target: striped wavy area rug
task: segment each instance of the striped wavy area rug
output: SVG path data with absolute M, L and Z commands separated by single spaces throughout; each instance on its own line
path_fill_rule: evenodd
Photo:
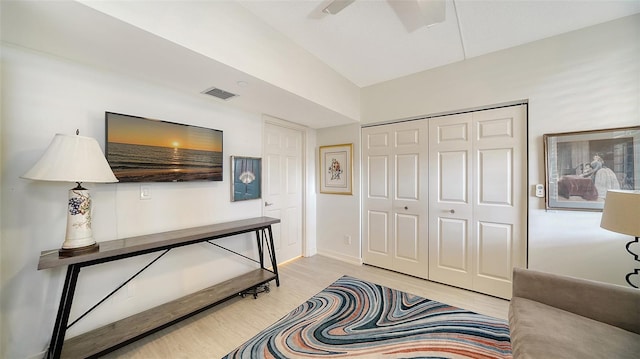
M 247 342 L 228 354 L 223 358 L 511 358 L 511 348 L 507 321 L 479 314 L 347 276 L 344 276 Z

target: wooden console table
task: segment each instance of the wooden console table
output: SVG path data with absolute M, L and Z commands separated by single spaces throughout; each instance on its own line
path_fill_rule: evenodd
M 64 266 L 68 267 L 47 358 L 78 358 L 95 357 L 105 354 L 214 306 L 248 290 L 255 289 L 275 279 L 277 286 L 280 286 L 271 225 L 279 223 L 279 219 L 263 217 L 249 219 L 115 240 L 100 242 L 99 251 L 73 257 L 58 257 L 58 249 L 42 252 L 39 259 L 38 270 Z M 173 248 L 204 242 L 220 247 L 212 240 L 255 231 L 258 247 L 259 261 L 237 254 L 260 264 L 260 268 L 179 299 L 142 312 L 72 338 L 68 340 L 64 340 L 67 329 L 99 305 Z M 69 325 L 68 321 L 80 268 L 154 252 L 162 252 L 158 257 Z M 273 270 L 266 269 L 264 263 L 265 248 Z

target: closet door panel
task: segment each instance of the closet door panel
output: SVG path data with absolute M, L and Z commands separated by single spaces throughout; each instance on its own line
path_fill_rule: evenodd
M 479 222 L 477 233 L 477 250 L 476 255 L 477 271 L 477 275 L 486 279 L 502 281 L 510 281 L 513 266 L 512 255 L 513 233 L 513 226 L 508 224 L 500 223 Z
M 396 162 L 395 177 L 396 189 L 395 200 L 417 201 L 420 199 L 418 191 L 420 178 L 419 177 L 419 154 L 415 153 L 403 154 L 396 156 Z
M 438 193 L 438 200 L 443 203 L 445 202 L 452 203 L 468 203 L 468 185 L 467 176 L 469 164 L 467 158 L 468 152 L 464 150 L 460 151 L 439 152 L 437 161 L 438 169 L 437 185 Z
M 363 166 L 363 263 L 374 265 L 423 278 L 428 278 L 427 207 L 427 184 L 424 180 L 427 175 L 427 148 L 426 121 L 414 121 L 403 123 L 365 128 L 362 130 L 363 150 L 362 160 Z
M 510 206 L 513 204 L 513 149 L 509 148 L 507 149 L 490 149 L 478 151 L 478 175 L 477 177 L 479 189 L 478 194 L 478 203 L 491 206 L 501 205 Z
M 370 156 L 368 159 L 368 172 L 367 170 L 368 186 L 367 197 L 373 199 L 388 200 L 389 196 L 388 189 L 389 189 L 388 176 L 389 167 L 388 160 L 388 156 Z
M 453 218 L 446 218 L 441 216 L 439 220 L 439 227 L 437 242 L 437 248 L 433 248 L 438 254 L 436 264 L 439 268 L 456 271 L 464 273 L 468 273 L 467 262 L 468 264 L 467 253 L 467 239 L 468 235 L 467 226 L 467 221 Z
M 421 238 L 420 233 L 420 216 L 418 208 L 420 205 L 419 184 L 420 178 L 419 157 L 418 153 L 397 154 L 395 162 L 396 163 L 395 172 L 395 193 L 393 209 L 395 216 L 394 226 L 395 230 L 395 245 L 394 270 L 406 273 L 414 273 L 413 267 L 419 266 L 420 255 L 419 250 L 422 245 L 420 243 Z
M 428 172 L 428 150 L 427 121 L 411 121 L 392 125 L 393 137 L 393 149 L 394 161 L 392 186 L 393 190 L 393 200 L 392 209 L 395 220 L 393 229 L 394 255 L 392 270 L 422 278 L 428 278 L 428 221 L 427 217 L 428 209 L 428 184 L 426 180 Z
M 527 199 L 526 182 L 526 105 L 521 105 L 482 111 L 474 112 L 474 152 L 476 156 L 473 176 L 478 179 L 474 184 L 473 210 L 474 214 L 474 244 L 475 261 L 473 289 L 485 293 L 504 298 L 510 298 L 512 289 L 511 275 L 513 267 L 526 267 L 526 228 Z
M 398 259 L 411 261 L 415 263 L 419 260 L 419 254 L 418 250 L 420 245 L 419 242 L 420 238 L 419 233 L 419 217 L 413 215 L 397 214 L 395 220 L 396 238 L 401 238 L 401 240 L 396 241 L 396 246 L 395 251 L 397 260 Z
M 441 117 L 429 120 L 430 145 L 429 150 L 429 191 L 431 200 L 429 202 L 429 270 L 430 280 L 436 281 L 470 289 L 472 282 L 471 270 L 472 258 L 469 254 L 471 250 L 470 236 L 472 215 L 470 163 L 471 143 L 471 114 L 464 114 Z
M 389 238 L 388 236 L 389 230 L 387 225 L 388 221 L 388 213 L 384 212 L 374 211 L 368 211 L 368 224 L 367 228 L 369 233 L 368 238 L 368 252 L 375 253 L 385 256 L 389 256 Z
M 393 259 L 392 232 L 392 210 L 391 181 L 392 157 L 390 153 L 392 133 L 385 127 L 370 127 L 362 130 L 362 160 L 363 184 L 362 237 L 362 256 L 365 263 L 385 268 L 391 265 Z

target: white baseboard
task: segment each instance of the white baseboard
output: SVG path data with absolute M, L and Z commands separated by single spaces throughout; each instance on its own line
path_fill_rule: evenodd
M 363 263 L 362 259 L 350 256 L 345 255 L 341 253 L 328 250 L 318 250 L 317 254 L 320 255 L 331 258 L 357 265 L 362 265 Z
M 39 353 L 35 354 L 34 354 L 24 359 L 43 359 L 45 356 L 47 352 L 47 350 L 45 350 Z

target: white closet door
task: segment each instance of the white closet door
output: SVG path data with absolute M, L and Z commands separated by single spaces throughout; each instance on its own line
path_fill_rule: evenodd
M 445 116 L 429 120 L 430 145 L 429 154 L 430 177 L 429 226 L 429 235 L 430 279 L 464 288 L 472 288 L 472 249 L 469 241 L 472 228 L 473 206 L 471 202 L 472 180 L 471 174 L 472 128 L 472 114 L 468 114 Z
M 526 267 L 526 203 L 527 199 L 526 180 L 526 105 L 519 105 L 474 113 L 474 154 L 475 158 L 474 175 L 475 194 L 474 199 L 474 267 L 473 290 L 509 299 L 512 292 L 512 267 Z
M 397 124 L 373 127 L 363 129 L 363 171 L 364 175 L 363 192 L 363 258 L 365 263 L 424 278 L 428 278 L 427 207 L 427 182 L 421 179 L 427 178 L 427 130 L 425 121 L 414 121 Z
M 505 298 L 511 298 L 511 272 L 513 267 L 525 266 L 526 256 L 526 107 L 522 105 L 458 115 L 447 116 L 430 120 L 430 231 L 429 235 L 430 279 L 441 282 Z
M 392 209 L 393 203 L 391 191 L 391 181 L 393 177 L 391 173 L 393 166 L 392 140 L 394 136 L 391 126 L 376 126 L 362 129 L 362 145 L 363 199 L 362 222 L 363 235 L 362 246 L 363 261 L 367 264 L 391 269 L 393 256 L 391 238 Z

